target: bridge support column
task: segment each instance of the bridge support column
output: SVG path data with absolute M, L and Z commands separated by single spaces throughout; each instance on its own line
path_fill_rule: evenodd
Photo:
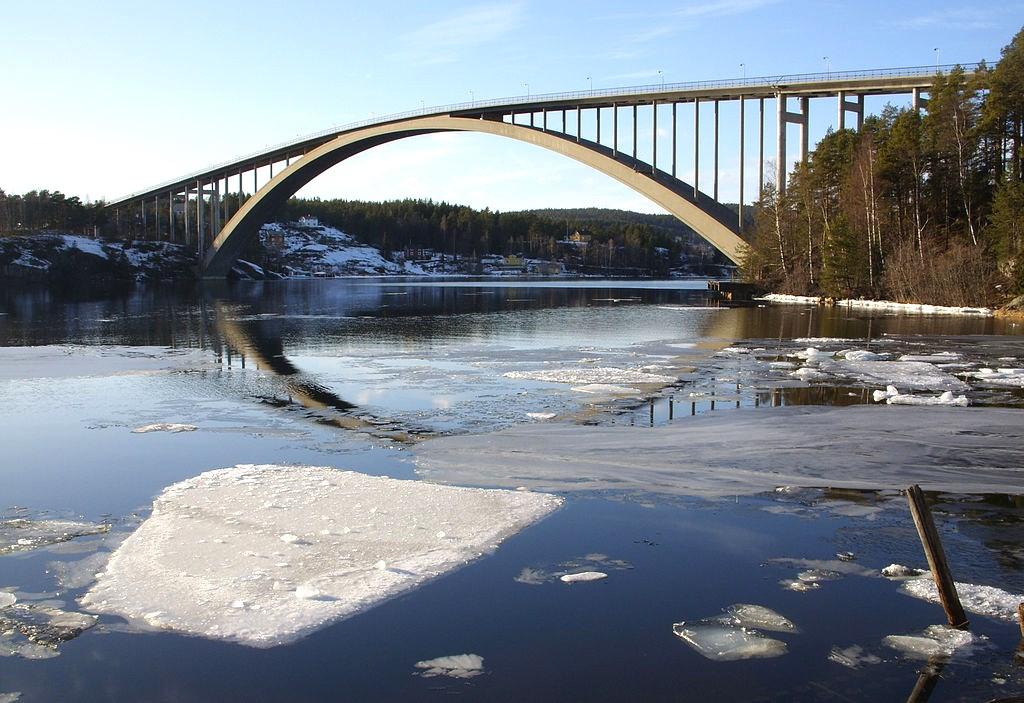
M 741 95 L 739 99 L 739 185 L 738 208 L 738 228 L 742 233 L 743 227 L 744 189 L 745 161 L 745 98 Z
M 714 100 L 714 108 L 713 112 L 714 118 L 713 141 L 713 172 L 714 176 L 713 181 L 713 197 L 717 202 L 719 195 L 719 130 L 720 100 Z
M 694 121 L 693 125 L 694 131 L 694 152 L 693 181 L 694 196 L 696 199 L 699 195 L 699 130 L 700 102 L 699 98 L 694 98 Z
M 658 105 L 656 100 L 652 100 L 652 175 L 656 173 L 657 169 L 657 107 Z
M 187 246 L 190 242 L 191 238 L 190 223 L 190 188 L 186 185 L 184 195 L 184 244 Z
M 168 201 L 169 205 L 168 212 L 168 241 L 173 241 L 175 238 L 175 232 L 174 209 L 175 194 L 173 191 L 168 194 Z
M 673 102 L 671 107 L 672 125 L 671 150 L 672 150 L 671 165 L 671 174 L 674 179 L 676 176 L 677 149 L 677 103 Z
M 612 105 L 613 136 L 612 143 L 613 156 L 617 156 L 618 152 L 618 107 L 614 102 Z
M 633 106 L 632 133 L 632 156 L 635 161 L 637 158 L 637 143 L 638 121 L 638 107 L 635 103 Z
M 204 240 L 205 236 L 204 223 L 204 209 L 205 209 L 203 184 L 201 180 L 197 180 L 197 199 L 196 203 L 197 207 L 197 251 L 200 261 L 203 261 L 203 257 L 205 252 L 205 245 Z
M 764 189 L 764 134 L 765 130 L 764 117 L 764 103 L 765 99 L 763 97 L 759 99 L 759 167 L 758 180 L 759 184 L 758 197 L 759 201 Z
M 595 107 L 596 123 L 596 138 L 595 140 L 597 144 L 601 145 L 601 107 Z
M 846 112 L 849 111 L 855 113 L 857 117 L 856 128 L 859 132 L 862 129 L 864 116 L 864 95 L 857 95 L 853 101 L 847 100 L 847 91 L 838 91 L 838 121 L 839 129 L 846 129 Z
M 542 110 L 542 130 L 546 132 L 548 129 L 547 110 Z
M 576 127 L 576 141 L 579 142 L 581 141 L 581 131 L 582 119 L 581 117 L 582 111 L 581 107 L 577 106 L 576 111 L 577 122 Z
M 809 99 L 804 97 L 800 98 L 800 107 L 801 111 L 797 113 L 789 112 L 787 106 L 787 96 L 780 93 L 776 96 L 777 104 L 778 119 L 777 152 L 777 187 L 780 194 L 785 192 L 788 170 L 786 142 L 786 133 L 787 125 L 792 123 L 800 126 L 800 162 L 806 161 L 808 153 L 808 129 Z
M 919 112 L 928 105 L 928 98 L 923 97 L 922 93 L 925 92 L 920 88 L 914 88 L 912 91 L 912 106 L 914 110 Z
M 145 203 L 145 199 L 140 202 L 141 211 L 142 229 L 142 239 L 146 239 L 148 232 L 146 212 Z

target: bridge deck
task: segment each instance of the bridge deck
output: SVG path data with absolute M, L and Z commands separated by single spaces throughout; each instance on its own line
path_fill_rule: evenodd
M 936 66 L 795 75 L 580 91 L 477 101 L 405 112 L 343 125 L 299 138 L 217 164 L 110 201 L 108 206 L 116 206 L 195 188 L 196 183 L 262 167 L 299 155 L 324 144 L 342 134 L 371 126 L 384 125 L 414 118 L 437 116 L 480 117 L 499 118 L 510 113 L 523 114 L 553 111 L 693 102 L 701 101 L 773 98 L 780 94 L 805 98 L 828 97 L 844 92 L 854 95 L 902 94 L 930 87 L 937 73 L 950 70 L 954 66 Z M 973 73 L 977 66 L 965 66 L 968 73 Z

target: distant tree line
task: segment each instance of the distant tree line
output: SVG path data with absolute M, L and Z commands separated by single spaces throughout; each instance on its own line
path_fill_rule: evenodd
M 0 188 L 0 234 L 8 234 L 46 230 L 57 230 L 70 233 L 91 231 L 94 225 L 103 225 L 106 219 L 102 203 L 85 204 L 76 196 L 69 197 L 58 191 L 34 190 L 22 195 L 7 194 Z
M 880 115 L 866 119 L 861 131 L 841 130 L 828 133 L 807 160 L 790 173 L 784 194 L 768 183 L 755 210 L 755 234 L 742 268 L 746 278 L 772 290 L 797 294 L 882 297 L 906 301 L 967 305 L 991 302 L 1000 292 L 1024 292 L 1024 171 L 1022 167 L 1022 125 L 1024 121 L 1024 29 L 1002 51 L 1002 58 L 993 70 L 984 66 L 970 77 L 959 67 L 935 78 L 924 113 L 887 106 Z
M 547 211 L 501 212 L 427 200 L 412 199 L 378 202 L 292 198 L 277 215 L 278 220 L 294 220 L 307 215 L 316 217 L 321 223 L 345 231 L 365 243 L 378 247 L 387 255 L 394 251 L 430 249 L 452 255 L 474 257 L 489 253 L 554 259 L 567 248 L 559 242 L 578 231 L 590 236 L 589 245 L 576 251 L 582 265 L 645 268 L 657 273 L 677 264 L 686 240 L 668 229 L 643 222 L 585 217 L 582 211 Z

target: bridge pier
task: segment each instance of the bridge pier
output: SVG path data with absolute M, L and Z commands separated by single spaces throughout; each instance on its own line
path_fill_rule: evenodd
M 694 98 L 694 120 L 693 124 L 694 134 L 694 153 L 693 176 L 693 194 L 695 199 L 699 197 L 699 128 L 700 106 L 700 98 Z
M 651 173 L 655 174 L 657 170 L 657 109 L 658 105 L 657 100 L 652 100 L 652 164 Z
M 738 202 L 738 228 L 742 233 L 743 227 L 744 186 L 745 164 L 744 160 L 745 152 L 745 99 L 742 94 L 739 99 L 739 185 Z
M 809 108 L 809 98 L 799 96 L 800 112 L 788 112 L 788 96 L 779 92 L 776 97 L 778 118 L 777 129 L 777 187 L 780 194 L 785 192 L 788 171 L 787 152 L 787 124 L 797 124 L 800 128 L 800 163 L 806 162 L 809 149 L 809 132 L 808 128 Z
M 846 129 L 846 111 L 855 112 L 857 119 L 856 124 L 856 128 L 859 132 L 863 127 L 864 113 L 864 94 L 856 95 L 856 100 L 852 101 L 847 100 L 847 91 L 840 90 L 838 93 L 838 125 L 840 130 Z
M 719 193 L 719 134 L 720 114 L 719 110 L 720 100 L 714 100 L 714 106 L 713 115 L 714 119 L 713 136 L 713 198 L 718 201 Z

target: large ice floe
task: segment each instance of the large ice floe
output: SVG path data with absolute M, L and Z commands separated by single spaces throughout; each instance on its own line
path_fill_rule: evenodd
M 754 658 L 768 658 L 780 656 L 786 653 L 787 647 L 784 642 L 764 635 L 759 630 L 788 633 L 795 633 L 798 629 L 791 621 L 773 610 L 763 606 L 751 604 L 738 604 L 728 607 L 724 614 L 695 621 L 684 621 L 672 625 L 673 632 L 704 657 L 718 661 L 729 661 Z
M 943 407 L 860 406 L 827 408 L 803 406 L 704 415 L 674 425 L 650 428 L 582 426 L 559 423 L 531 424 L 483 434 L 441 437 L 421 443 L 416 449 L 417 471 L 425 477 L 444 482 L 551 491 L 610 491 L 711 496 L 749 495 L 788 486 L 876 489 L 901 489 L 914 482 L 933 490 L 961 493 L 1024 493 L 1024 477 L 1020 449 L 1024 442 L 1024 412 L 1015 409 L 980 407 L 967 410 Z M 822 461 L 824 450 L 841 461 Z
M 323 467 L 287 467 L 271 465 L 243 465 L 207 472 L 167 487 L 154 503 L 152 514 L 113 554 L 105 570 L 81 601 L 89 612 L 119 615 L 143 627 L 167 629 L 264 648 L 288 643 L 337 620 L 348 617 L 443 574 L 495 549 L 501 541 L 560 506 L 559 497 L 528 492 L 448 487 L 420 481 L 390 479 Z

